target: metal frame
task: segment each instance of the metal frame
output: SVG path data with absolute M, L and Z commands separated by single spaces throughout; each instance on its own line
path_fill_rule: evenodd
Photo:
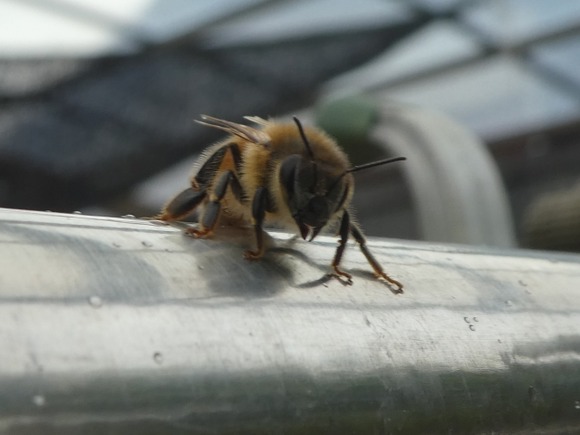
M 0 210 L 0 256 L 2 260 L 0 295 L 0 349 L 0 432 L 13 434 L 300 433 L 535 433 L 580 431 L 580 297 L 580 256 L 496 250 L 372 239 L 369 246 L 390 273 L 405 283 L 405 294 L 396 296 L 372 277 L 363 256 L 351 247 L 344 266 L 354 274 L 354 284 L 349 287 L 324 277 L 337 242 L 329 237 L 309 244 L 280 233 L 271 234 L 273 247 L 262 262 L 249 263 L 241 258 L 248 239 L 246 231 L 222 228 L 215 240 L 196 240 L 183 236 L 180 229 L 139 220 Z

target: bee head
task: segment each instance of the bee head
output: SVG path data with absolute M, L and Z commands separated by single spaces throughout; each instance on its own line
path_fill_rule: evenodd
M 292 155 L 285 159 L 281 165 L 279 175 L 280 181 L 286 193 L 289 208 L 293 218 L 299 228 L 302 238 L 306 239 L 310 233 L 309 241 L 315 238 L 320 231 L 334 214 L 343 207 L 349 192 L 347 180 L 342 176 L 332 176 L 315 162 L 309 160 L 301 155 Z
M 338 173 L 335 168 L 320 160 L 315 160 L 313 152 L 299 120 L 295 117 L 294 119 L 308 155 L 297 154 L 287 157 L 280 165 L 279 178 L 281 185 L 285 191 L 290 212 L 300 231 L 302 238 L 306 240 L 309 234 L 311 242 L 335 214 L 347 206 L 346 202 L 352 189 L 353 182 L 350 173 L 380 165 L 405 160 L 405 157 L 398 157 L 381 160 L 350 168 Z
M 279 180 L 286 193 L 289 208 L 293 218 L 299 229 L 302 238 L 306 240 L 310 234 L 309 241 L 313 240 L 336 212 L 342 208 L 348 195 L 348 186 L 350 178 L 344 177 L 346 172 L 336 175 L 336 170 L 320 161 L 315 161 L 311 146 L 298 119 L 294 118 L 305 146 L 308 155 L 297 154 L 287 157 L 281 164 L 279 174 Z

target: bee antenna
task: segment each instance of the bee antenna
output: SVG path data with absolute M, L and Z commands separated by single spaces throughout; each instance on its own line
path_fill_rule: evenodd
M 301 137 L 307 150 L 311 160 L 314 160 L 314 157 L 312 149 L 308 140 L 306 136 L 302 125 L 300 121 L 297 117 L 294 116 L 293 119 L 297 126 Z
M 365 169 L 371 168 L 377 166 L 394 162 L 406 160 L 406 157 L 396 157 L 380 160 L 357 166 L 354 166 L 348 169 L 337 178 L 328 190 L 332 190 L 343 177 L 348 173 L 356 172 Z
M 309 155 L 310 159 L 312 163 L 314 180 L 313 185 L 313 189 L 317 185 L 318 181 L 318 171 L 316 163 L 314 161 L 314 157 L 312 149 L 308 140 L 306 136 L 302 125 L 299 119 L 294 116 L 293 119 L 297 126 L 301 137 Z
M 344 174 L 349 173 L 355 172 L 366 169 L 394 162 L 406 160 L 406 157 L 393 157 L 395 158 L 390 158 L 376 161 L 361 165 L 357 166 L 354 166 L 346 170 Z

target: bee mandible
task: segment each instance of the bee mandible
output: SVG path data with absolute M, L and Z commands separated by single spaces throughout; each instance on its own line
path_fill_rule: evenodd
M 255 249 L 245 250 L 244 257 L 249 260 L 256 260 L 263 256 L 265 250 L 263 228 L 265 224 L 281 225 L 298 232 L 304 240 L 312 241 L 325 228 L 338 228 L 339 242 L 331 265 L 334 276 L 351 284 L 353 276 L 339 268 L 348 239 L 351 234 L 373 270 L 376 277 L 394 286 L 393 292 L 402 293 L 403 285 L 386 273 L 367 247 L 366 240 L 358 224 L 353 220 L 349 211 L 354 189 L 353 172 L 363 169 L 406 159 L 399 157 L 381 160 L 358 166 L 352 166 L 346 155 L 332 138 L 318 128 L 304 126 L 294 117 L 294 124 L 268 120 L 257 117 L 244 117 L 258 127 L 253 127 L 203 115 L 198 123 L 228 132 L 228 137 L 208 148 L 196 163 L 190 186 L 169 201 L 157 218 L 164 221 L 180 220 L 197 210 L 199 218 L 197 227 L 190 227 L 185 232 L 199 239 L 211 236 L 222 217 L 254 226 Z

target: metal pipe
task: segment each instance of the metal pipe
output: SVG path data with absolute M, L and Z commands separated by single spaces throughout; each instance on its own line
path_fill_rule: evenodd
M 196 240 L 183 236 L 180 229 L 139 220 L 0 210 L 0 351 L 0 433 L 19 434 L 350 433 L 577 433 L 580 423 L 580 256 L 539 252 L 491 249 L 374 239 L 368 245 L 388 272 L 405 284 L 405 294 L 396 296 L 371 276 L 367 262 L 354 246 L 349 246 L 343 267 L 355 275 L 352 287 L 324 278 L 336 246 L 335 239 L 322 237 L 310 244 L 281 233 L 272 233 L 271 248 L 263 261 L 250 263 L 241 258 L 251 232 L 222 228 L 214 240 Z

